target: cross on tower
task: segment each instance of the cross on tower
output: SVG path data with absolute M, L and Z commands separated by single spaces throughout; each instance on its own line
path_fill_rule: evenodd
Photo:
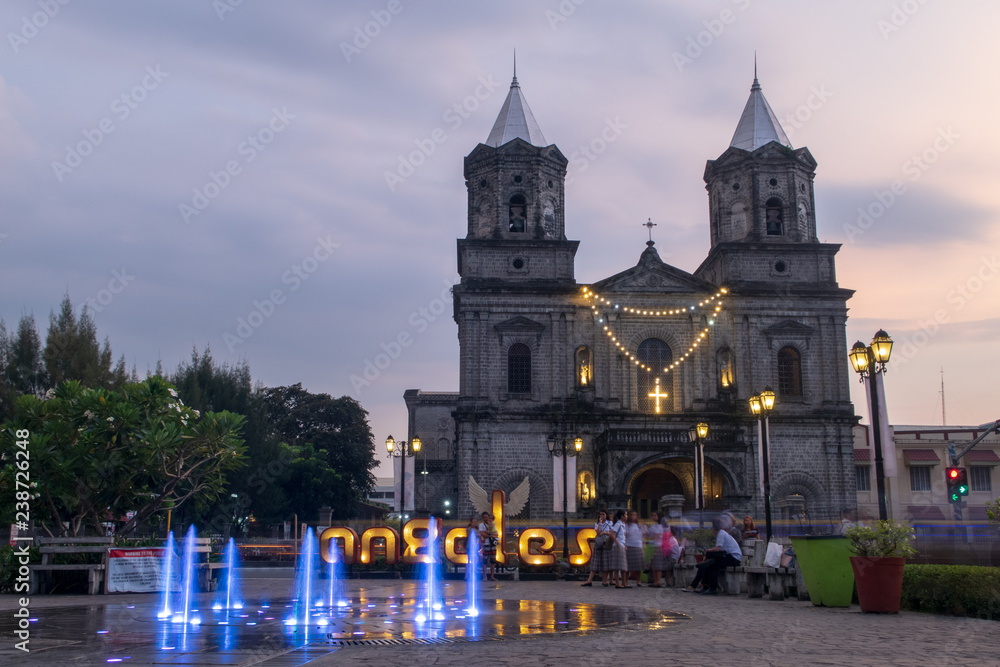
M 649 234 L 649 244 L 653 244 L 651 236 L 653 227 L 657 226 L 657 223 L 652 223 L 650 217 L 646 223 L 642 223 L 642 227 L 643 226 L 647 227 Z
M 655 385 L 654 392 L 648 394 L 648 396 L 655 399 L 655 413 L 659 414 L 661 410 L 660 409 L 660 399 L 665 399 L 670 395 L 667 393 L 660 393 L 660 379 L 657 377 Z

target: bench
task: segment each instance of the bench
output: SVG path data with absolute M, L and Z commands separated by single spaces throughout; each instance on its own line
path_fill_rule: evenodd
M 199 562 L 194 566 L 198 571 L 198 590 L 206 592 L 215 591 L 217 586 L 218 582 L 214 575 L 215 570 L 221 569 L 226 567 L 225 563 L 221 562 L 209 562 L 208 557 L 212 550 L 211 545 L 211 538 L 205 537 L 206 538 L 199 537 L 195 539 L 195 545 L 193 550 L 198 558 L 197 554 L 205 554 L 205 562 Z M 178 548 L 179 554 L 183 557 L 184 544 L 183 539 L 178 542 Z
M 30 595 L 39 593 L 42 573 L 57 571 L 86 571 L 88 575 L 88 594 L 93 595 L 101 591 L 107 566 L 107 549 L 113 545 L 113 537 L 72 537 L 58 538 L 36 537 L 36 543 L 41 555 L 41 563 L 29 565 L 33 573 L 29 589 Z M 76 554 L 99 555 L 100 562 L 65 564 L 55 564 L 51 562 L 53 555 L 74 555 Z

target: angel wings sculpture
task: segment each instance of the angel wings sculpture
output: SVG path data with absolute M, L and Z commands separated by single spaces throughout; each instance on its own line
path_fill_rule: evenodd
M 526 476 L 519 486 L 511 492 L 504 505 L 504 516 L 513 517 L 520 513 L 528 501 L 530 490 L 529 478 Z M 472 475 L 469 475 L 468 486 L 469 498 L 477 514 L 492 511 L 491 495 L 477 483 Z

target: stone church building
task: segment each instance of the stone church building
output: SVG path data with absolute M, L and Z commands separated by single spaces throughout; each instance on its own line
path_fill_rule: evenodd
M 544 137 L 515 78 L 491 133 L 465 159 L 468 212 L 467 235 L 457 241 L 459 284 L 452 289 L 460 348 L 459 392 L 405 391 L 410 437 L 419 436 L 424 446 L 415 461 L 415 509 L 465 520 L 473 512 L 467 487 L 470 474 L 485 489 L 513 490 L 526 476 L 532 484 L 526 519 L 561 519 L 561 499 L 553 506 L 554 485 L 562 488 L 561 458 L 551 455 L 547 444 L 582 439 L 582 450 L 569 461 L 568 496 L 576 499 L 576 517 L 591 517 L 599 507 L 636 509 L 645 517 L 668 497 L 688 515 L 695 506 L 695 449 L 688 430 L 699 421 L 710 425 L 704 448 L 704 497 L 709 510 L 730 509 L 762 519 L 757 422 L 748 409 L 748 397 L 770 386 L 778 396 L 770 420 L 771 493 L 775 519 L 794 517 L 825 521 L 856 502 L 852 426 L 857 422 L 849 394 L 851 375 L 845 329 L 850 290 L 839 288 L 834 267 L 838 245 L 818 242 L 813 181 L 817 163 L 807 148 L 793 148 L 755 80 L 729 148 L 705 167 L 711 250 L 693 274 L 664 263 L 650 239 L 634 266 L 590 285 L 575 281 L 574 259 L 580 241 L 567 239 L 564 189 L 568 158 Z

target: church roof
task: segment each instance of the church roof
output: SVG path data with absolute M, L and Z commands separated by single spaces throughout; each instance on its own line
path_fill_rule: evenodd
M 760 84 L 755 76 L 751 89 L 750 95 L 738 124 L 730 145 L 734 147 L 749 151 L 754 151 L 772 141 L 776 141 L 788 147 L 793 148 L 789 140 L 763 94 Z
M 511 85 L 510 90 L 497 119 L 485 143 L 487 146 L 499 147 L 517 138 L 521 139 L 537 147 L 543 147 L 547 144 L 539 126 L 525 100 L 517 80 L 515 72 Z

